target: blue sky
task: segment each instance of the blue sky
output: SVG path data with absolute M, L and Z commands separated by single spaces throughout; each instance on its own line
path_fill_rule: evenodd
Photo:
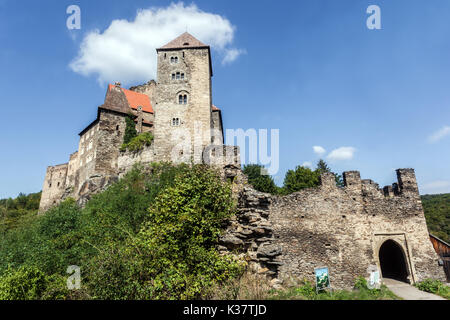
M 371 178 L 382 186 L 395 182 L 395 168 L 415 167 L 421 193 L 450 192 L 450 24 L 448 20 L 450 5 L 449 0 L 417 1 L 348 0 L 258 1 L 208 1 L 186 2 L 185 7 L 195 3 L 198 12 L 219 15 L 222 20 L 211 28 L 222 28 L 214 33 L 225 38 L 217 40 L 202 29 L 198 32 L 213 43 L 213 102 L 223 110 L 224 127 L 234 128 L 280 129 L 280 169 L 275 178 L 280 185 L 286 171 L 306 162 L 315 163 L 319 158 L 312 146 L 320 146 L 326 150 L 323 155 L 334 171 L 359 170 L 363 178 Z M 95 29 L 101 36 L 110 26 L 112 21 L 123 19 L 133 22 L 139 9 L 168 8 L 170 1 L 63 1 L 34 1 L 0 0 L 0 104 L 2 112 L 0 127 L 0 198 L 41 190 L 47 165 L 67 162 L 69 154 L 76 150 L 79 132 L 96 117 L 96 109 L 103 101 L 107 82 L 121 79 L 100 78 L 99 72 L 86 69 L 76 72 L 70 64 L 78 57 L 83 39 Z M 81 8 L 81 29 L 69 31 L 66 26 L 66 8 L 73 3 Z M 374 4 L 381 8 L 382 30 L 370 30 L 366 27 L 367 7 Z M 114 63 L 114 77 L 122 75 L 128 85 L 143 83 L 141 74 L 124 74 L 118 63 Z M 341 160 L 327 158 L 332 151 L 342 147 L 352 148 L 351 155 Z M 224 63 L 224 57 L 234 50 L 241 53 L 232 62 Z M 195 20 L 185 22 L 187 31 L 199 30 Z M 144 36 L 142 47 L 149 47 Z M 155 37 L 163 36 L 160 31 Z

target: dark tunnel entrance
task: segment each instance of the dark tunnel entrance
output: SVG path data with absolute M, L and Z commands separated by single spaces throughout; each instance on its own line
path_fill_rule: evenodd
M 408 276 L 407 267 L 405 256 L 402 249 L 394 240 L 388 240 L 381 245 L 379 252 L 379 257 L 381 270 L 383 278 L 389 278 L 405 282 L 408 282 L 407 277 Z

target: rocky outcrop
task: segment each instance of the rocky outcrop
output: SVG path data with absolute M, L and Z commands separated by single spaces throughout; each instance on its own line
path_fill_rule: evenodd
M 277 279 L 279 266 L 283 263 L 277 258 L 282 254 L 280 246 L 273 244 L 274 238 L 273 229 L 269 220 L 269 206 L 271 202 L 271 195 L 256 191 L 248 186 L 244 186 L 239 195 L 238 207 L 236 215 L 230 220 L 227 228 L 220 240 L 219 252 L 228 253 L 230 252 L 247 261 L 250 271 L 260 274 L 265 275 L 271 279 L 274 286 L 280 284 Z

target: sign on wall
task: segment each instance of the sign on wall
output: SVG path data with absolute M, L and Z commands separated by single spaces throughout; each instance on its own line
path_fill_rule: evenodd
M 316 268 L 315 271 L 316 291 L 317 292 L 327 289 L 331 288 L 330 284 L 329 273 L 328 267 L 324 267 L 320 268 Z

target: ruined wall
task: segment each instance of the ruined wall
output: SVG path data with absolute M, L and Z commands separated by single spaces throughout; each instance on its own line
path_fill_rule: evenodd
M 146 165 L 154 162 L 154 143 L 149 146 L 145 146 L 142 150 L 136 152 L 126 151 L 120 152 L 118 159 L 118 168 L 119 178 L 120 178 L 133 167 L 134 164 L 139 163 Z
M 66 180 L 68 168 L 68 163 L 53 166 L 49 166 L 47 169 L 42 190 L 42 193 L 39 210 L 40 213 L 44 212 L 53 206 L 59 204 L 61 198 L 65 191 L 66 185 Z
M 282 249 L 280 275 L 285 276 L 293 276 L 301 279 L 305 278 L 314 281 L 314 268 L 329 266 L 331 283 L 334 288 L 352 288 L 356 276 L 368 276 L 367 269 L 370 265 L 377 265 L 380 269 L 380 263 L 378 253 L 381 246 L 386 240 L 394 240 L 403 249 L 407 263 L 409 282 L 414 283 L 429 277 L 444 280 L 443 270 L 438 265 L 438 258 L 429 240 L 427 228 L 413 169 L 398 170 L 398 183 L 391 188 L 380 189 L 370 180 L 361 180 L 357 171 L 344 173 L 346 187 L 340 188 L 336 187 L 334 175 L 328 174 L 322 175 L 320 188 L 307 189 L 282 197 L 274 197 L 270 209 L 270 220 L 273 225 L 276 240 L 274 243 L 280 245 Z
M 211 89 L 209 55 L 209 49 L 190 49 L 158 51 L 158 80 L 156 102 L 154 106 L 155 116 L 154 134 L 155 138 L 155 149 L 158 159 L 167 161 L 178 157 L 182 161 L 189 160 L 191 152 L 195 151 L 194 160 L 200 162 L 203 148 L 211 143 Z M 179 104 L 179 94 L 187 95 L 187 104 Z M 184 73 L 184 79 L 172 79 L 172 75 L 177 72 Z M 175 118 L 180 120 L 179 125 L 174 126 L 172 120 Z M 171 63 L 171 57 L 178 57 L 178 63 Z M 192 150 L 193 142 L 199 146 L 196 150 Z M 181 144 L 185 146 L 177 149 L 173 148 Z M 195 137 L 196 142 L 192 141 Z

